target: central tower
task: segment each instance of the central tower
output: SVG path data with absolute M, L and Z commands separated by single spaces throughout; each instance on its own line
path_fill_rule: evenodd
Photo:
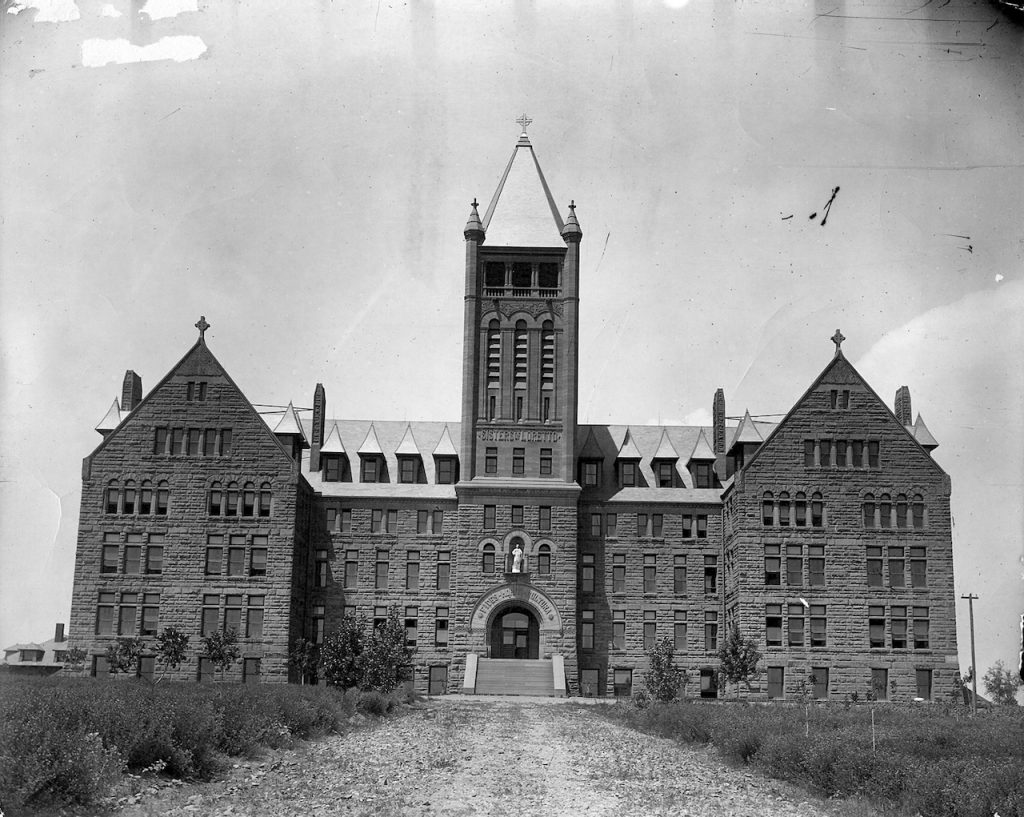
M 525 129 L 519 138 L 482 221 L 475 200 L 465 229 L 466 257 L 461 459 L 464 478 L 513 476 L 575 482 L 574 461 L 577 412 L 579 245 L 582 235 L 572 203 L 565 221 L 559 214 Z

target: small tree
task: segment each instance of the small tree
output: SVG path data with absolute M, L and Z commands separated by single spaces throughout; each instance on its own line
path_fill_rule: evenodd
M 68 649 L 64 659 L 64 669 L 70 672 L 80 672 L 83 670 L 87 654 L 84 648 L 76 646 Z
M 397 607 L 391 606 L 384 622 L 373 628 L 366 640 L 359 662 L 361 673 L 360 688 L 365 689 L 377 689 L 387 694 L 397 688 L 401 681 L 401 668 L 411 660 L 412 652 L 406 645 L 405 640 L 406 636 L 404 624 L 399 615 Z
M 305 685 L 308 678 L 311 683 L 315 682 L 319 659 L 319 650 L 316 644 L 306 638 L 299 638 L 294 642 L 293 647 L 289 655 L 289 663 L 291 667 L 299 677 L 300 685 Z
M 736 685 L 736 697 L 738 697 L 739 684 L 743 683 L 750 691 L 750 681 L 758 676 L 757 665 L 761 658 L 757 643 L 753 638 L 743 638 L 737 623 L 733 622 L 729 628 L 726 636 L 718 651 L 718 657 L 720 664 L 720 673 L 725 682 Z
M 346 689 L 360 686 L 361 676 L 360 664 L 365 638 L 366 620 L 364 615 L 344 615 L 337 630 L 327 635 L 319 650 L 319 675 L 329 685 Z
M 145 642 L 139 638 L 119 637 L 114 644 L 107 645 L 106 654 L 110 674 L 129 674 L 138 669 L 139 660 L 146 647 Z
M 240 650 L 237 644 L 237 635 L 234 629 L 218 631 L 203 637 L 203 656 L 209 658 L 215 669 L 220 671 L 222 683 L 227 671 L 240 657 Z
M 1016 695 L 1021 683 L 1019 678 L 1006 668 L 1002 660 L 998 660 L 993 666 L 988 669 L 982 679 L 987 693 L 995 704 L 1017 706 Z
M 169 671 L 178 669 L 179 665 L 185 660 L 189 641 L 189 637 L 172 626 L 167 626 L 156 636 L 156 661 L 161 667 L 160 681 L 164 678 Z
M 674 645 L 671 639 L 665 638 L 648 652 L 649 669 L 643 675 L 644 684 L 649 695 L 656 700 L 666 702 L 674 700 L 684 692 L 687 679 L 686 669 L 676 664 L 674 660 Z

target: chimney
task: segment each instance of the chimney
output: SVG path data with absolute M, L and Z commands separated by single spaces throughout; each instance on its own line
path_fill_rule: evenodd
M 322 383 L 316 383 L 313 404 L 313 415 L 311 435 L 310 464 L 310 472 L 320 471 L 320 451 L 324 441 L 326 402 L 325 391 Z
M 55 634 L 54 639 L 55 643 L 62 643 L 65 641 L 64 630 L 64 623 L 57 623 L 55 629 Z
M 894 406 L 894 413 L 896 417 L 903 426 L 912 426 L 914 423 L 912 416 L 910 392 L 907 386 L 903 385 L 896 391 Z
M 720 456 L 725 454 L 725 447 L 726 443 L 725 432 L 725 401 L 723 389 L 719 388 L 715 393 L 713 405 L 713 448 L 716 455 Z
M 122 394 L 121 407 L 122 412 L 129 412 L 135 409 L 142 399 L 142 382 L 141 377 L 132 370 L 127 370 L 124 377 Z

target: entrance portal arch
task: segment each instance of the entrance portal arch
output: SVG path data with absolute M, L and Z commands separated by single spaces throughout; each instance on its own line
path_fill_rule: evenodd
M 542 658 L 558 651 L 563 629 L 562 619 L 552 599 L 540 589 L 524 582 L 499 585 L 484 593 L 474 607 L 470 618 L 469 635 L 491 658 Z
M 511 604 L 497 610 L 493 616 L 489 635 L 490 657 L 505 659 L 539 659 L 539 622 L 530 608 L 517 604 Z

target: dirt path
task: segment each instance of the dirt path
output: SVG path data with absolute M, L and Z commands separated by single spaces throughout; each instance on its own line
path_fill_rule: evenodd
M 399 718 L 237 766 L 223 782 L 149 790 L 116 812 L 124 817 L 163 814 L 182 814 L 209 817 L 225 815 L 342 815 L 384 817 L 395 815 L 423 817 L 585 815 L 591 817 L 646 815 L 813 817 L 836 814 L 833 808 L 792 788 L 722 764 L 710 752 L 635 733 L 603 719 L 590 707 L 521 699 L 471 699 L 453 697 L 434 700 Z

